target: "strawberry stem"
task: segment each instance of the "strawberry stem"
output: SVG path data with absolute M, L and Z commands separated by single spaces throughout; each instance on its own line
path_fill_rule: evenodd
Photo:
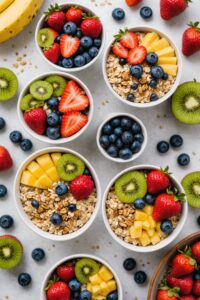
M 60 280 L 60 278 L 56 275 L 54 275 L 52 279 L 48 281 L 46 288 L 44 290 L 46 291 L 50 288 L 52 284 Z
M 179 297 L 180 288 L 177 287 L 171 288 L 167 285 L 167 282 L 165 278 L 161 283 L 159 287 L 160 290 L 164 290 L 168 291 L 168 295 L 169 297 L 176 296 L 178 299 Z
M 121 39 L 123 36 L 129 32 L 128 28 L 123 28 L 125 29 L 120 29 L 118 34 L 114 35 L 114 37 L 115 37 L 117 41 Z
M 199 27 L 200 22 L 197 21 L 195 22 L 190 21 L 188 24 L 189 27 L 193 28 L 198 32 L 200 32 L 200 25 Z
M 168 188 L 167 190 L 167 194 L 175 196 L 174 197 L 175 201 L 179 201 L 184 202 L 185 200 L 185 195 L 184 193 L 180 193 L 176 187 L 172 187 L 174 188 Z
M 169 170 L 169 166 L 164 167 L 166 168 L 160 168 L 162 172 L 166 175 L 168 175 L 168 176 L 172 174 Z
M 192 257 L 191 258 L 192 253 L 191 248 L 192 247 L 186 246 L 183 251 L 179 250 L 180 253 L 182 253 L 189 258 L 190 262 L 190 265 L 197 266 L 197 264 L 196 260 Z
M 95 19 L 99 19 L 99 17 L 88 13 L 83 13 L 83 17 L 81 18 L 86 19 L 91 18 Z
M 44 12 L 44 13 L 46 17 L 47 20 L 48 18 L 48 16 L 52 14 L 54 12 L 62 11 L 64 9 L 56 3 L 57 4 L 53 5 L 51 3 L 50 7 L 49 7 L 47 12 Z

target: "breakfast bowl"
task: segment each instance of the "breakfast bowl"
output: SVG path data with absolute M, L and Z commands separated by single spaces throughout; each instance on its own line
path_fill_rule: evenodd
M 138 165 L 124 170 L 112 179 L 108 185 L 103 196 L 102 209 L 103 217 L 105 225 L 109 233 L 119 244 L 125 248 L 136 252 L 145 253 L 150 253 L 162 249 L 174 241 L 182 229 L 184 225 L 187 216 L 188 208 L 183 189 L 181 185 L 174 176 L 170 174 L 167 166 L 164 170 L 152 165 Z
M 73 72 L 84 70 L 94 64 L 101 54 L 104 46 L 105 38 L 105 31 L 102 23 L 95 12 L 81 4 L 65 2 L 61 4 L 50 5 L 48 12 L 44 13 L 37 25 L 35 33 L 35 42 L 38 51 L 42 57 L 50 66 L 55 68 L 60 71 Z
M 179 51 L 177 47 L 170 37 L 156 29 L 146 26 L 136 27 L 128 29 L 121 30 L 108 45 L 105 51 L 103 62 L 103 72 L 104 78 L 108 87 L 114 96 L 121 101 L 133 107 L 143 108 L 155 106 L 169 99 L 180 83 L 182 68 L 182 59 Z
M 78 78 L 69 74 L 58 72 L 48 72 L 35 77 L 30 81 L 29 81 L 20 94 L 18 101 L 17 109 L 19 120 L 26 131 L 32 136 L 40 141 L 47 143 L 56 144 L 66 143 L 78 138 L 81 134 L 85 132 L 91 121 L 93 116 L 93 98 L 87 86 Z
M 14 186 L 15 202 L 19 215 L 28 227 L 41 236 L 48 239 L 56 241 L 66 241 L 77 237 L 84 233 L 92 224 L 99 210 L 101 195 L 100 184 L 95 171 L 86 158 L 74 151 L 66 148 L 58 147 L 49 147 L 35 152 L 26 159 L 19 168 L 15 178 Z
M 74 294 L 81 296 L 77 299 L 112 299 L 121 300 L 123 299 L 122 288 L 120 281 L 117 275 L 111 266 L 105 261 L 100 258 L 93 255 L 87 254 L 76 254 L 64 258 L 55 264 L 48 272 L 42 284 L 40 300 L 47 300 L 50 293 L 56 300 L 56 284 L 63 288 L 66 299 L 72 300 Z M 53 277 L 57 279 L 55 282 L 51 281 Z M 63 276 L 65 272 L 68 276 Z
M 147 144 L 147 131 L 142 121 L 135 116 L 131 114 L 125 113 L 112 113 L 101 123 L 98 129 L 96 139 L 98 147 L 103 156 L 115 162 L 124 163 L 132 161 L 136 159 L 141 155 L 145 148 Z

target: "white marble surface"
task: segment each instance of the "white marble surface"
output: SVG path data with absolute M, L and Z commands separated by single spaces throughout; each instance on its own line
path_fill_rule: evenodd
M 112 177 L 125 168 L 133 164 L 149 163 L 164 166 L 168 165 L 180 181 L 186 173 L 199 169 L 200 159 L 199 145 L 200 141 L 199 126 L 189 126 L 181 124 L 174 119 L 170 111 L 170 105 L 169 101 L 158 107 L 146 110 L 132 109 L 121 103 L 109 92 L 103 80 L 101 68 L 101 59 L 95 65 L 86 71 L 77 74 L 88 86 L 93 94 L 95 105 L 95 113 L 94 120 L 85 134 L 79 139 L 64 146 L 77 150 L 88 158 L 94 166 L 100 179 L 103 191 Z M 0 229 L 0 234 L 10 233 L 16 235 L 22 242 L 24 246 L 24 256 L 22 264 L 14 270 L 8 271 L 0 270 L 0 300 L 13 300 L 17 298 L 21 300 L 38 300 L 43 278 L 50 266 L 58 260 L 70 254 L 84 252 L 95 254 L 109 261 L 119 274 L 123 287 L 125 300 L 143 300 L 147 298 L 148 284 L 140 287 L 135 284 L 132 274 L 127 274 L 122 267 L 123 260 L 130 256 L 134 257 L 138 263 L 137 269 L 144 269 L 150 278 L 154 269 L 168 249 L 152 254 L 142 255 L 125 250 L 113 241 L 106 231 L 100 215 L 90 230 L 79 239 L 66 243 L 55 243 L 41 238 L 27 228 L 17 213 L 14 204 L 12 188 L 14 178 L 18 165 L 28 156 L 10 142 L 8 137 L 10 130 L 19 129 L 27 136 L 19 124 L 16 111 L 17 98 L 12 101 L 0 104 L 0 116 L 5 117 L 7 124 L 6 130 L 0 134 L 0 144 L 9 148 L 14 159 L 14 168 L 10 171 L 0 174 L 0 182 L 7 185 L 9 192 L 8 197 L 0 202 L 0 214 L 11 214 L 15 220 L 15 227 L 6 231 Z M 149 142 L 145 152 L 139 159 L 130 164 L 119 164 L 108 161 L 101 155 L 96 146 L 95 137 L 97 127 L 107 114 L 112 112 L 130 112 L 135 114 L 143 120 L 148 129 Z M 122 27 L 147 24 L 155 26 L 169 34 L 174 41 L 181 47 L 181 34 L 190 20 L 195 21 L 199 20 L 200 3 L 195 0 L 188 10 L 176 19 L 167 23 L 161 20 L 159 13 L 159 1 L 144 0 L 143 3 L 152 7 L 154 11 L 154 16 L 152 20 L 147 22 L 143 21 L 139 15 L 139 8 L 131 9 L 125 6 L 124 0 L 108 0 L 112 5 L 100 6 L 106 0 L 97 0 L 93 2 L 89 0 L 82 0 L 81 3 L 88 5 L 101 16 L 107 29 L 107 41 Z M 17 59 L 16 52 L 21 56 L 27 54 L 24 60 L 33 63 L 17 68 L 13 68 L 18 74 L 21 89 L 28 80 L 42 72 L 51 70 L 36 51 L 33 34 L 39 15 L 30 26 L 16 38 L 0 46 L 0 65 L 12 68 Z M 187 169 L 181 169 L 175 161 L 179 151 L 170 150 L 167 155 L 161 156 L 155 150 L 156 143 L 162 139 L 168 139 L 174 132 L 182 135 L 184 139 L 184 147 L 180 150 L 191 155 L 191 164 Z M 182 81 L 191 80 L 195 78 L 199 81 L 200 53 L 188 59 L 183 59 L 184 64 L 182 77 Z M 181 234 L 177 240 L 199 229 L 196 224 L 196 217 L 200 212 L 190 208 L 187 222 Z M 29 272 L 32 276 L 33 281 L 30 287 L 25 289 L 20 287 L 17 282 L 17 276 L 22 271 Z M 36 247 L 43 247 L 46 252 L 46 261 L 36 264 L 31 257 L 31 250 Z M 111 15 L 112 8 L 119 6 L 124 7 L 126 14 L 126 18 L 121 24 L 112 20 Z M 33 151 L 49 145 L 33 140 L 34 146 Z M 45 11 L 50 1 L 45 1 Z M 94 3 L 98 4 L 96 8 Z

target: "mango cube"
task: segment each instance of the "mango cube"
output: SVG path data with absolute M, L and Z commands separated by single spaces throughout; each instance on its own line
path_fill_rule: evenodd
M 87 285 L 87 290 L 91 292 L 92 292 L 92 285 L 93 284 L 89 283 Z
M 102 280 L 106 282 L 112 279 L 113 278 L 113 274 L 112 273 L 107 267 L 103 266 L 102 266 L 99 271 L 98 274 L 101 278 Z
M 137 228 L 135 227 L 135 223 L 132 227 L 131 225 L 129 232 L 130 232 L 130 235 L 132 239 L 136 239 L 140 237 L 142 233 L 142 226 Z
M 49 154 L 46 154 L 42 155 L 36 158 L 37 161 L 40 166 L 43 170 L 47 170 L 54 166 L 54 164 Z
M 43 176 L 44 171 L 39 165 L 36 161 L 32 161 L 27 167 L 28 170 L 37 178 L 39 178 L 42 174 Z
M 144 247 L 150 244 L 151 242 L 151 241 L 147 233 L 145 232 L 147 231 L 143 231 L 141 237 L 140 236 L 139 240 L 143 247 Z
M 158 234 L 156 232 L 151 238 L 151 243 L 154 245 L 159 243 L 160 242 L 160 238 Z
M 146 205 L 143 210 L 143 212 L 144 212 L 149 216 L 151 216 L 153 212 L 153 206 L 151 205 Z
M 166 48 L 165 48 L 156 52 L 156 53 L 160 59 L 161 56 L 162 57 L 174 57 L 175 55 L 175 51 L 172 47 L 168 47 Z
M 99 285 L 102 281 L 101 277 L 98 275 L 98 273 L 94 275 L 89 277 L 89 281 L 90 281 L 92 285 Z
M 56 167 L 58 161 L 61 157 L 61 153 L 51 153 L 51 157 Z
M 47 188 L 48 190 L 48 188 L 52 188 L 53 183 L 49 177 L 44 173 L 39 179 L 37 179 L 35 186 L 39 188 L 39 186 L 43 186 Z
M 149 237 L 151 237 L 155 234 L 155 230 L 152 228 L 151 228 L 147 230 L 147 233 Z
M 150 222 L 147 221 L 149 220 L 145 220 L 142 225 L 143 229 L 147 231 L 149 228 L 150 230 Z
M 22 184 L 33 187 L 35 186 L 37 179 L 30 171 L 26 170 L 24 171 L 23 172 L 21 178 L 21 184 Z
M 93 296 L 97 296 L 97 295 L 101 294 L 101 290 L 100 285 L 96 285 L 94 286 L 93 284 L 92 288 L 92 292 Z
M 160 65 L 167 74 L 174 76 L 176 75 L 178 70 L 178 66 L 177 65 L 167 64 L 162 64 L 164 65 Z
M 147 214 L 139 210 L 136 210 L 135 213 L 135 220 L 138 221 L 145 221 L 147 218 L 148 217 Z
M 158 65 L 163 64 L 176 65 L 177 63 L 177 58 L 175 57 L 160 57 L 158 61 Z
M 59 180 L 59 176 L 57 170 L 55 166 L 51 167 L 50 169 L 46 170 L 46 173 L 50 179 L 54 182 L 58 181 Z
M 155 52 L 156 51 L 161 50 L 168 47 L 169 45 L 170 47 L 168 40 L 167 42 L 166 38 L 161 38 L 160 40 L 153 44 L 155 45 L 152 46 L 152 50 Z
M 107 284 L 108 290 L 109 288 L 109 293 L 111 293 L 111 292 L 116 290 L 117 289 L 117 285 L 115 280 L 110 280 Z
M 110 291 L 106 282 L 102 281 L 100 284 L 101 291 L 101 295 L 103 296 L 107 296 L 110 292 Z
M 152 216 L 148 216 L 148 219 L 147 219 L 149 223 L 151 228 L 155 228 L 156 227 L 156 223 Z

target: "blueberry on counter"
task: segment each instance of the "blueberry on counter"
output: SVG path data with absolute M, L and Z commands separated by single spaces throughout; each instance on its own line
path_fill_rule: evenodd
M 7 194 L 7 189 L 5 185 L 1 184 L 0 185 L 0 198 L 2 198 L 6 196 Z
M 160 153 L 166 153 L 169 149 L 169 143 L 165 141 L 160 141 L 157 145 L 157 151 Z
M 64 183 L 60 183 L 56 186 L 55 191 L 55 192 L 58 196 L 62 196 L 61 197 L 67 194 L 69 190 L 68 186 Z
M 17 131 L 12 131 L 9 136 L 10 140 L 14 143 L 18 143 L 21 142 L 22 138 L 22 136 L 21 132 Z
M 44 259 L 45 255 L 45 253 L 43 249 L 39 248 L 35 248 L 32 252 L 31 257 L 32 255 L 33 260 L 37 261 L 38 262 Z
M 172 135 L 170 139 L 170 145 L 175 148 L 181 147 L 183 143 L 183 139 L 180 135 L 174 134 L 176 135 Z
M 123 9 L 119 8 L 115 8 L 112 12 L 112 16 L 116 21 L 120 21 L 124 19 L 125 17 L 125 13 Z
M 0 130 L 4 129 L 6 125 L 6 124 L 5 120 L 1 117 L 0 118 Z
M 4 229 L 8 229 L 12 227 L 14 223 L 14 221 L 12 217 L 8 215 L 4 215 L 0 217 L 0 227 L 2 227 Z
M 56 226 L 57 226 L 61 225 L 63 220 L 62 221 L 62 216 L 61 215 L 57 213 L 53 213 L 50 219 L 51 223 Z
M 134 279 L 137 284 L 141 284 L 145 283 L 146 279 L 147 281 L 147 276 L 145 272 L 143 271 L 137 271 L 134 276 Z
M 146 6 L 142 7 L 140 10 L 140 14 L 143 19 L 148 19 L 152 17 L 153 13 L 152 9 L 150 7 Z
M 31 276 L 27 273 L 21 273 L 20 275 L 19 273 L 18 279 L 18 283 L 22 286 L 24 287 L 29 285 L 30 284 L 32 280 Z
M 22 150 L 26 152 L 27 151 L 31 150 L 33 146 L 32 142 L 30 141 L 32 140 L 26 139 L 22 139 L 22 141 L 20 143 L 20 147 Z
M 163 232 L 168 235 L 170 235 L 173 231 L 173 225 L 171 221 L 172 220 L 163 220 L 161 223 L 160 228 L 162 231 Z
M 188 154 L 184 153 L 183 153 L 179 155 L 177 159 L 178 164 L 181 166 L 187 166 L 190 162 L 190 156 Z
M 132 258 L 127 258 L 123 263 L 123 265 L 124 269 L 128 271 L 132 271 L 136 266 L 136 260 Z

